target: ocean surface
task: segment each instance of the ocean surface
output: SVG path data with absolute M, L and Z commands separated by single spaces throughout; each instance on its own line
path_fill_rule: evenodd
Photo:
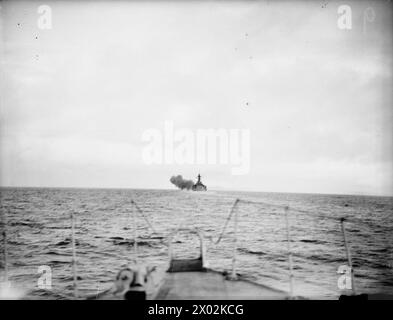
M 150 265 L 162 266 L 168 262 L 167 237 L 179 228 L 198 228 L 204 232 L 209 267 L 220 270 L 231 270 L 234 239 L 234 218 L 230 220 L 223 238 L 218 244 L 214 244 L 222 231 L 234 201 L 241 198 L 236 208 L 238 216 L 237 249 L 237 272 L 248 279 L 283 290 L 289 290 L 288 254 L 286 232 L 285 206 L 289 206 L 288 217 L 291 252 L 293 257 L 294 295 L 317 299 L 334 299 L 344 292 L 339 286 L 339 267 L 347 264 L 345 248 L 339 218 L 346 217 L 345 227 L 355 273 L 355 286 L 358 293 L 382 293 L 393 294 L 393 239 L 393 197 L 388 197 L 213 191 L 199 192 L 172 190 L 94 189 L 17 188 L 0 188 L 1 214 L 6 218 L 9 278 L 12 286 L 28 290 L 27 299 L 64 299 L 72 297 L 73 289 L 72 283 L 71 212 L 75 213 L 75 230 L 79 295 L 91 295 L 110 287 L 116 274 L 122 266 L 136 259 Z M 174 254 L 178 256 L 197 256 L 199 252 L 199 239 L 184 231 L 178 233 L 173 240 Z M 40 276 L 37 269 L 43 265 L 50 266 L 52 274 L 52 290 L 38 289 L 37 282 Z M 135 201 L 143 212 L 134 218 L 131 200 Z M 134 221 L 136 221 L 137 251 L 134 250 Z M 4 259 L 1 257 L 1 270 L 4 271 Z M 0 249 L 3 254 L 3 240 Z

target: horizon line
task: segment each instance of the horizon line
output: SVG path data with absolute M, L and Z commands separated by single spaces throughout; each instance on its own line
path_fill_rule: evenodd
M 273 191 L 251 190 L 240 190 L 220 188 L 213 188 L 206 191 L 231 192 L 240 192 L 263 193 L 274 193 L 297 194 L 324 195 L 341 196 L 353 196 L 376 197 L 393 197 L 393 194 L 377 194 L 351 193 L 335 193 L 313 192 L 305 192 L 283 191 Z M 152 188 L 130 187 L 92 187 L 58 186 L 6 186 L 0 185 L 0 189 L 13 188 L 20 189 L 24 188 L 33 189 L 95 189 L 106 190 L 110 189 L 117 190 L 150 190 L 183 191 L 191 191 L 189 190 L 182 190 L 178 188 Z

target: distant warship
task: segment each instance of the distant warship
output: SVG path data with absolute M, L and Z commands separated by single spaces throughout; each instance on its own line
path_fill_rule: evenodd
M 207 187 L 201 182 L 201 176 L 202 175 L 198 174 L 198 181 L 192 186 L 192 190 L 195 191 L 207 191 Z

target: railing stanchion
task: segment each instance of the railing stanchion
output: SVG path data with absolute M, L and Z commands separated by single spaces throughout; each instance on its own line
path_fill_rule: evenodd
M 76 254 L 75 239 L 75 228 L 74 213 L 72 210 L 71 214 L 71 218 L 72 222 L 71 226 L 72 232 L 71 238 L 72 246 L 72 262 L 73 278 L 73 282 L 74 296 L 77 300 L 78 296 L 77 279 Z
M 1 211 L 3 212 L 2 219 L 3 229 L 2 236 L 3 234 L 3 239 L 4 253 L 3 251 L 4 259 L 4 281 L 7 286 L 8 284 L 8 254 L 7 241 L 8 243 L 7 236 L 7 221 L 6 214 L 4 210 Z
M 134 234 L 134 249 L 135 263 L 138 263 L 138 247 L 137 240 L 138 236 L 137 231 L 137 212 L 134 208 L 133 210 L 133 216 Z
M 232 263 L 232 267 L 231 278 L 233 279 L 237 279 L 236 270 L 236 264 L 237 246 L 237 237 L 238 219 L 238 211 L 235 212 L 234 223 L 234 237 L 233 252 Z
M 289 208 L 287 205 L 285 208 L 286 232 L 287 243 L 288 259 L 289 274 L 290 286 L 290 296 L 292 299 L 293 295 L 293 276 L 292 257 L 290 241 L 290 229 L 288 213 L 289 212 Z
M 345 218 L 341 218 L 340 220 L 341 224 L 341 228 L 343 236 L 346 252 L 346 256 L 348 264 L 350 268 L 351 276 L 351 285 L 352 291 L 355 296 L 356 293 L 354 277 L 354 272 L 351 259 L 350 250 L 347 241 L 346 232 L 344 224 Z

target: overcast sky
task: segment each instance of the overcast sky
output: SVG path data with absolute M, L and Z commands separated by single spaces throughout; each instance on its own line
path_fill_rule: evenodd
M 338 8 L 343 2 L 261 2 L 138 2 L 44 2 L 52 8 L 52 30 L 40 30 L 37 25 L 39 2 L 1 2 L 1 52 L 0 185 L 8 186 L 172 188 L 169 179 L 175 173 L 193 179 L 199 171 L 208 188 L 266 191 L 393 195 L 392 68 L 392 2 L 344 2 L 352 8 L 352 30 L 342 30 L 337 27 Z M 141 138 L 144 131 L 151 128 L 163 129 L 165 119 L 173 121 L 176 128 L 202 129 L 206 128 L 249 129 L 251 134 L 250 174 L 233 176 L 230 165 L 147 165 L 142 160 L 142 151 L 146 144 Z M 374 22 L 368 22 L 364 12 L 369 6 L 375 11 Z

